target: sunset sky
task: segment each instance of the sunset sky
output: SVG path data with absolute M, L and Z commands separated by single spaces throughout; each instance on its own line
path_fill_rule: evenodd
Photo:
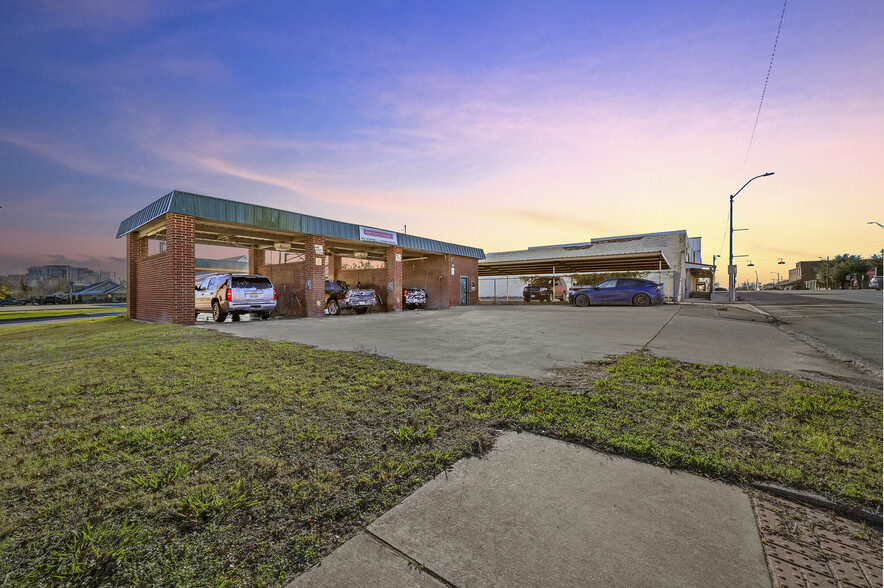
M 114 238 L 120 221 L 174 188 L 392 230 L 498 251 L 623 235 L 684 229 L 703 240 L 703 262 L 727 253 L 727 198 L 753 176 L 772 170 L 776 175 L 754 181 L 735 201 L 736 249 L 740 267 L 753 260 L 761 282 L 797 263 L 845 252 L 869 255 L 884 247 L 884 230 L 867 222 L 884 220 L 884 1 L 789 1 L 766 84 L 783 5 L 782 0 L 723 2 L 481 2 L 269 2 L 129 0 L 0 0 L 0 275 L 24 272 L 30 264 L 63 263 L 123 273 L 125 242 Z M 742 266 L 738 280 L 755 278 Z

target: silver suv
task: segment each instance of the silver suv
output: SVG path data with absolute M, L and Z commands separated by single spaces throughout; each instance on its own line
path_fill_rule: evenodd
M 214 274 L 206 277 L 195 289 L 195 318 L 202 312 L 211 312 L 215 322 L 223 322 L 230 313 L 233 321 L 238 321 L 243 313 L 255 313 L 263 319 L 269 318 L 272 310 L 276 308 L 277 302 L 275 289 L 268 277 L 261 275 L 237 274 Z

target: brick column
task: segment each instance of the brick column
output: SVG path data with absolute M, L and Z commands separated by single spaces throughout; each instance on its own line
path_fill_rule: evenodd
M 169 300 L 168 317 L 171 322 L 181 324 L 194 324 L 195 295 L 194 290 L 195 267 L 194 234 L 195 221 L 193 217 L 168 212 L 166 216 L 166 237 L 168 260 L 168 276 Z
M 452 255 L 445 254 L 445 266 L 443 282 L 445 283 L 447 295 L 447 308 L 454 306 L 459 306 L 459 276 L 454 268 L 454 259 Z
M 386 283 L 383 285 L 386 291 L 384 294 L 387 301 L 387 311 L 399 312 L 403 310 L 402 289 L 403 289 L 402 268 L 402 247 L 390 247 L 387 249 L 386 262 Z M 392 292 L 389 288 L 390 283 L 392 283 Z
M 342 257 L 339 255 L 335 255 L 329 254 L 331 269 L 329 279 L 334 280 L 341 279 L 340 275 L 342 271 Z
M 305 254 L 304 269 L 305 289 L 307 279 L 311 284 L 311 289 L 305 291 L 305 297 L 307 316 L 312 317 L 324 316 L 326 299 L 324 284 L 326 272 L 324 237 L 317 235 L 305 235 Z M 322 247 L 322 253 L 317 255 L 316 251 L 317 247 Z
M 140 263 L 147 257 L 148 251 L 148 238 L 139 238 L 136 232 L 131 232 L 127 234 L 127 263 L 126 267 L 127 293 L 127 315 L 129 319 L 139 319 L 138 312 L 137 296 L 138 292 L 138 275 Z
M 265 254 L 263 249 L 258 246 L 253 245 L 249 247 L 248 254 L 248 274 L 259 274 L 259 267 L 265 264 Z

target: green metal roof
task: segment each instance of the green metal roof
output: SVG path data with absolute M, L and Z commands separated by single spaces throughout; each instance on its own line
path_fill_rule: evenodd
M 326 237 L 360 242 L 359 225 L 312 216 L 256 205 L 174 190 L 121 222 L 117 235 L 119 238 L 170 212 L 198 218 L 295 233 L 320 235 Z M 479 259 L 485 259 L 483 249 L 454 244 L 396 232 L 399 246 L 408 249 L 437 253 L 449 254 Z

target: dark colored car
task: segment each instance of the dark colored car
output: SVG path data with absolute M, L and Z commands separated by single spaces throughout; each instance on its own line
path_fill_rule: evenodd
M 662 284 L 648 280 L 633 278 L 617 278 L 603 281 L 597 285 L 580 288 L 572 288 L 570 295 L 571 303 L 581 307 L 593 305 L 622 304 L 626 305 L 643 306 L 662 303 L 664 299 Z
M 21 300 L 13 298 L 4 298 L 0 300 L 0 306 L 15 305 L 25 305 L 27 301 L 25 300 Z
M 562 279 L 557 279 L 554 289 L 551 278 L 549 279 L 539 279 L 534 281 L 523 289 L 523 298 L 526 303 L 532 300 L 547 301 L 552 301 L 557 298 L 565 301 L 567 291 L 567 287 Z

